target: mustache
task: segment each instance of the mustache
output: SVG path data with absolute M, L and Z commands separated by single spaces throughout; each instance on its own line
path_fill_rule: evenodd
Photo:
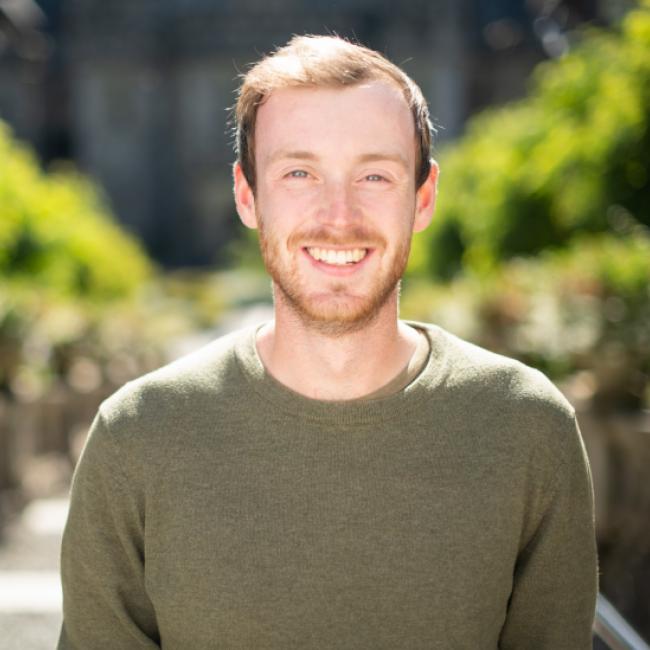
M 323 226 L 298 230 L 290 235 L 287 241 L 288 248 L 301 247 L 307 244 L 311 246 L 325 245 L 358 248 L 377 248 L 385 245 L 385 239 L 373 230 L 359 224 L 354 224 L 341 231 Z

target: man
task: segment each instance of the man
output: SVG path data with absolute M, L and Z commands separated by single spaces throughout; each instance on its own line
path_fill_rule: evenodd
M 76 472 L 62 554 L 64 613 L 59 649 L 325 648 L 587 650 L 597 590 L 591 483 L 587 461 L 571 407 L 542 375 L 520 364 L 464 343 L 435 326 L 398 321 L 398 285 L 407 260 L 412 233 L 426 227 L 433 215 L 438 167 L 429 159 L 430 129 L 427 107 L 419 89 L 405 74 L 378 54 L 334 37 L 299 37 L 258 64 L 245 77 L 236 108 L 238 157 L 234 170 L 235 200 L 243 224 L 259 230 L 263 258 L 273 281 L 274 322 L 224 337 L 195 354 L 129 384 L 102 405 Z

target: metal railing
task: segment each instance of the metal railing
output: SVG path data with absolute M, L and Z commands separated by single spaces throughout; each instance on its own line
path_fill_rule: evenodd
M 642 639 L 605 597 L 600 594 L 598 594 L 596 613 L 593 629 L 595 636 L 604 642 L 606 646 L 612 650 L 650 650 L 650 646 Z

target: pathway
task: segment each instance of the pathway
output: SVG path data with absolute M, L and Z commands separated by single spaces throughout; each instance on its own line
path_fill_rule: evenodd
M 0 548 L 0 650 L 51 650 L 56 646 L 61 620 L 61 592 L 58 572 L 60 539 L 67 511 L 67 500 L 63 498 L 34 500 L 8 528 Z

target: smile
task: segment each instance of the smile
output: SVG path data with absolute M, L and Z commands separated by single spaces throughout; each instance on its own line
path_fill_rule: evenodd
M 369 249 L 362 248 L 358 248 L 346 250 L 337 250 L 313 247 L 308 247 L 304 250 L 314 259 L 328 264 L 340 266 L 359 263 L 367 254 Z

